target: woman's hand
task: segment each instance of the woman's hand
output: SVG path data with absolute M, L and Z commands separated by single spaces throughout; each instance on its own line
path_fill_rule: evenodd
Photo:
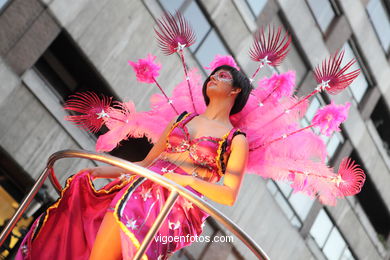
M 188 175 L 183 175 L 175 173 L 167 172 L 169 173 L 165 173 L 163 176 L 173 181 L 182 186 L 186 186 L 190 185 L 193 181 L 193 177 Z

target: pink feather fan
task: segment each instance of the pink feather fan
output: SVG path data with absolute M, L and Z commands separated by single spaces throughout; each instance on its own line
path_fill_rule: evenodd
M 347 72 L 355 61 L 351 61 L 341 68 L 344 51 L 335 54 L 315 69 L 315 76 L 319 86 L 306 97 L 300 98 L 294 95 L 295 73 L 290 71 L 261 79 L 251 94 L 246 105 L 242 111 L 230 117 L 233 126 L 246 133 L 250 151 L 247 167 L 247 172 L 276 180 L 289 181 L 295 192 L 302 192 L 311 197 L 316 197 L 324 204 L 335 205 L 337 198 L 353 195 L 360 191 L 365 179 L 363 171 L 349 159 L 343 160 L 337 173 L 326 165 L 327 152 L 325 142 L 308 128 L 316 126 L 321 128 L 321 133 L 328 135 L 339 130 L 339 126 L 346 118 L 350 104 L 340 105 L 331 104 L 319 110 L 314 117 L 310 126 L 302 128 L 299 124 L 307 110 L 309 97 L 325 89 L 332 94 L 336 94 L 349 85 L 359 75 L 359 70 Z M 68 120 L 90 131 L 96 131 L 105 123 L 109 131 L 98 138 L 96 149 L 100 151 L 110 151 L 119 145 L 121 140 L 146 136 L 154 144 L 163 132 L 165 127 L 183 111 L 201 113 L 206 109 L 202 93 L 203 81 L 199 72 L 195 69 L 188 71 L 184 59 L 183 49 L 192 45 L 195 40 L 195 36 L 189 24 L 179 12 L 174 15 L 168 13 L 157 21 L 156 33 L 160 47 L 166 56 L 177 52 L 181 59 L 185 76 L 168 97 L 156 80 L 161 66 L 154 62 L 155 58 L 150 53 L 146 59 L 140 59 L 137 63 L 129 62 L 134 69 L 138 80 L 147 83 L 155 83 L 162 93 L 150 96 L 150 111 L 137 112 L 132 102 L 117 102 L 110 108 L 111 99 L 104 97 L 100 100 L 96 94 L 76 94 L 77 100 L 68 101 L 65 108 L 83 114 L 78 116 L 68 116 Z M 263 65 L 278 66 L 287 54 L 291 38 L 288 33 L 282 36 L 281 26 L 276 30 L 270 26 L 266 34 L 263 27 L 256 33 L 250 53 L 251 58 L 260 63 L 259 69 Z M 238 69 L 233 57 L 217 55 L 207 69 L 213 70 L 220 65 L 229 65 Z
M 155 28 L 155 33 L 156 33 L 159 46 L 165 55 L 170 55 L 181 50 L 185 47 L 189 47 L 195 43 L 196 37 L 194 31 L 189 23 L 179 11 L 173 14 L 166 12 L 163 17 L 157 20 L 157 28 Z
M 82 93 L 77 93 L 70 96 L 68 101 L 64 104 L 64 109 L 82 114 L 80 115 L 70 115 L 65 117 L 65 120 L 69 121 L 82 128 L 90 132 L 94 133 L 98 132 L 103 125 L 105 120 L 108 116 L 107 111 L 110 106 L 112 99 L 104 96 L 100 99 L 96 93 L 90 92 L 84 92 Z
M 360 71 L 359 69 L 346 73 L 347 71 L 356 61 L 355 59 L 350 60 L 344 67 L 341 67 L 342 60 L 344 56 L 344 49 L 340 52 L 338 51 L 332 56 L 328 59 L 323 61 L 321 65 L 316 67 L 314 71 L 314 75 L 317 82 L 320 85 L 318 90 L 325 90 L 331 94 L 335 95 L 339 93 L 344 89 L 350 85 L 355 78 L 359 75 Z
M 282 38 L 282 27 L 279 26 L 276 31 L 274 27 L 268 26 L 268 35 L 265 31 L 263 26 L 256 32 L 254 36 L 254 40 L 251 48 L 249 52 L 251 59 L 255 61 L 260 62 L 268 61 L 270 66 L 278 66 L 286 56 L 289 50 L 289 45 L 291 42 L 291 37 L 287 32 Z

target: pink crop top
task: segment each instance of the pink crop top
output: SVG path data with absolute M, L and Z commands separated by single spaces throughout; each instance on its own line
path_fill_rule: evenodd
M 238 134 L 245 134 L 236 128 L 231 129 L 226 135 L 221 138 L 206 136 L 198 137 L 200 138 L 191 139 L 186 124 L 193 118 L 199 114 L 183 112 L 178 118 L 168 135 L 165 152 L 172 153 L 178 153 L 188 151 L 190 159 L 191 158 L 195 165 L 206 168 L 213 173 L 217 173 L 218 181 L 225 172 L 226 166 L 224 159 L 224 154 L 230 155 L 230 147 L 233 137 Z

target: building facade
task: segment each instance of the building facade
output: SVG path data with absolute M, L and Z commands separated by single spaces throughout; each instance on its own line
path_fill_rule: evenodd
M 367 174 L 367 180 L 360 195 L 340 200 L 336 207 L 326 207 L 299 194 L 293 193 L 288 185 L 267 180 L 247 173 L 237 203 L 232 207 L 213 204 L 246 231 L 267 253 L 271 259 L 389 259 L 390 255 L 390 58 L 390 3 L 384 0 L 93 0 L 0 0 L 0 194 L 0 225 L 9 218 L 44 167 L 49 156 L 56 151 L 66 149 L 84 149 L 93 151 L 96 138 L 63 120 L 66 113 L 61 107 L 68 96 L 78 91 L 93 91 L 124 100 L 135 100 L 138 111 L 147 109 L 150 96 L 158 89 L 137 82 L 126 61 L 145 57 L 149 53 L 154 54 L 163 66 L 158 80 L 168 93 L 184 78 L 178 56 L 164 56 L 158 48 L 153 27 L 164 11 L 180 10 L 192 25 L 197 36 L 197 42 L 186 51 L 187 62 L 190 68 L 207 66 L 216 54 L 231 54 L 243 71 L 250 75 L 258 66 L 250 60 L 248 53 L 253 33 L 263 25 L 280 25 L 292 35 L 291 49 L 285 61 L 277 68 L 279 72 L 295 69 L 297 92 L 300 96 L 310 93 L 316 85 L 311 71 L 322 61 L 339 49 L 345 49 L 345 59 L 357 58 L 356 68 L 361 68 L 361 74 L 348 90 L 336 96 L 322 94 L 312 99 L 302 124 L 308 124 L 318 107 L 333 100 L 337 103 L 352 102 L 349 118 L 342 126 L 342 131 L 324 139 L 329 153 L 328 161 L 331 166 L 338 166 L 344 157 L 349 156 L 359 163 Z M 254 255 L 237 239 L 222 243 L 196 243 L 175 255 L 174 259 L 255 259 Z M 13 247 L 30 223 L 56 196 L 49 182 L 44 186 L 15 231 L 9 246 Z M 112 153 L 132 161 L 141 160 L 151 146 L 145 138 L 130 141 Z M 55 168 L 61 182 L 80 169 L 94 166 L 95 162 L 74 159 L 60 161 Z M 203 235 L 215 236 L 230 234 L 214 221 L 209 220 Z M 4 249 L 3 257 L 9 253 Z

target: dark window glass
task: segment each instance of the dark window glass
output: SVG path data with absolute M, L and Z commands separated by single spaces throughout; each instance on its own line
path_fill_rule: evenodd
M 390 111 L 382 97 L 380 98 L 372 114 L 371 115 L 371 120 L 372 120 L 377 131 L 382 141 L 383 146 L 389 157 L 390 155 L 390 134 L 389 136 L 390 130 Z
M 53 42 L 41 57 L 35 64 L 35 68 L 51 86 L 59 97 L 61 102 L 64 102 L 68 97 L 70 95 L 76 92 L 91 91 L 109 96 L 115 97 L 114 93 L 96 70 L 83 54 L 76 46 L 76 45 L 66 33 L 62 32 Z
M 390 214 L 384 202 L 369 175 L 356 151 L 353 151 L 350 157 L 358 164 L 359 164 L 366 174 L 366 180 L 361 192 L 356 195 L 359 202 L 371 223 L 377 233 L 380 240 L 385 242 L 390 233 Z
M 77 92 L 82 92 L 89 91 L 115 98 L 112 100 L 119 100 L 109 86 L 72 40 L 66 33 L 62 32 L 53 42 L 41 57 L 35 64 L 34 68 L 39 74 L 48 84 L 53 92 L 57 96 L 60 103 L 62 104 L 73 94 Z M 115 149 L 110 153 L 116 156 L 132 161 L 138 161 L 143 159 L 151 148 L 151 145 L 145 137 L 140 139 L 131 139 L 121 142 L 119 147 Z M 103 127 L 95 136 L 99 136 L 109 130 L 105 127 Z

